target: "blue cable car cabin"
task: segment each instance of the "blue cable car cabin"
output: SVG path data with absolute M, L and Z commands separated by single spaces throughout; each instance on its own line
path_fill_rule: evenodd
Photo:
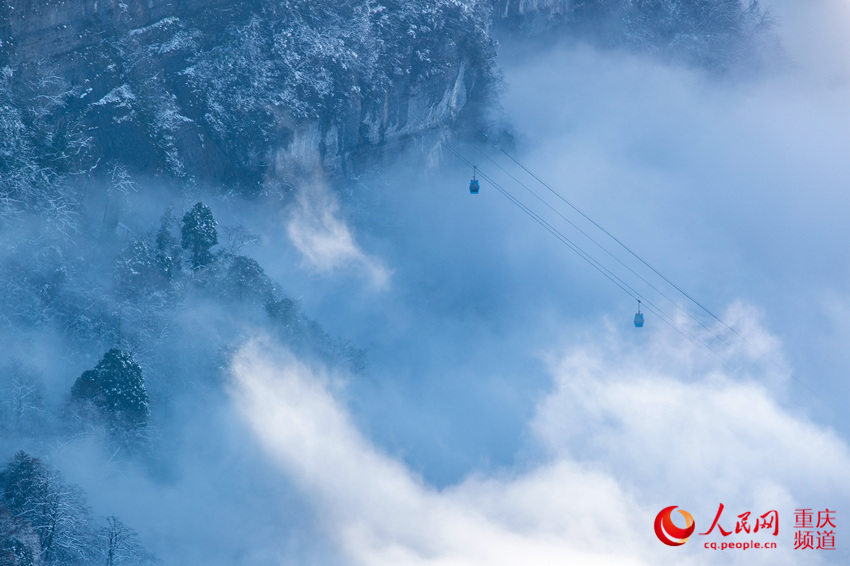
M 470 194 L 478 194 L 480 189 L 479 182 L 476 178 L 476 173 L 477 167 L 474 166 L 473 178 L 470 182 L 469 187 Z
M 644 317 L 642 313 L 640 311 L 640 299 L 638 302 L 638 311 L 635 315 L 634 320 L 634 325 L 639 328 L 643 327 L 644 323 Z

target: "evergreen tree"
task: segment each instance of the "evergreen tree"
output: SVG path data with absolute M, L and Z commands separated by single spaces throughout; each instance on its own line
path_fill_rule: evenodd
M 117 349 L 112 349 L 105 353 L 102 359 L 93 370 L 86 371 L 76 380 L 71 391 L 72 399 L 76 401 L 89 401 L 102 411 L 112 427 L 135 428 L 146 425 L 149 415 L 149 400 L 145 386 L 141 367 L 135 362 L 130 354 Z
M 193 208 L 184 215 L 181 233 L 181 242 L 183 249 L 190 250 L 192 268 L 196 270 L 210 264 L 213 259 L 209 249 L 218 243 L 216 228 L 217 224 L 210 209 L 200 201 Z
M 274 286 L 262 268 L 256 260 L 241 255 L 233 258 L 227 272 L 227 292 L 233 297 L 244 300 L 255 300 L 263 304 L 274 300 Z
M 48 490 L 48 472 L 41 460 L 30 456 L 23 451 L 19 451 L 0 473 L 0 487 L 2 491 L 3 502 L 13 515 L 33 519 L 32 509 L 36 506 L 35 502 L 47 500 Z

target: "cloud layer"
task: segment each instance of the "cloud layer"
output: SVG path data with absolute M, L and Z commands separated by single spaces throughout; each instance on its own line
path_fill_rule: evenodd
M 348 269 L 365 275 L 376 288 L 384 288 L 389 284 L 390 273 L 380 261 L 368 255 L 359 247 L 351 230 L 340 215 L 340 208 L 337 198 L 327 187 L 320 175 L 315 175 L 300 186 L 296 202 L 290 209 L 286 225 L 286 230 L 291 242 L 301 254 L 306 265 L 311 269 L 323 274 L 328 274 L 335 271 Z
M 547 456 L 520 469 L 509 469 L 487 475 L 475 473 L 459 484 L 436 490 L 398 459 L 379 450 L 358 429 L 340 396 L 339 381 L 261 339 L 248 344 L 235 356 L 233 395 L 242 416 L 269 457 L 313 500 L 327 534 L 350 564 L 383 565 L 504 565 L 522 563 L 633 564 L 798 564 L 789 526 L 796 506 L 842 508 L 849 496 L 844 480 L 850 471 L 847 446 L 833 433 L 785 410 L 756 376 L 748 380 L 732 379 L 713 366 L 704 371 L 688 365 L 689 357 L 703 358 L 697 350 L 683 352 L 672 337 L 660 331 L 654 339 L 668 343 L 658 365 L 635 366 L 632 352 L 622 352 L 615 334 L 605 343 L 552 354 L 553 392 L 539 403 L 532 429 L 532 440 L 546 447 Z M 653 538 L 651 522 L 660 508 L 677 503 L 696 515 L 698 529 L 707 529 L 720 501 L 729 508 L 721 524 L 733 528 L 736 514 L 779 509 L 782 526 L 778 549 L 762 555 L 745 551 L 719 556 L 700 544 L 719 538 L 697 537 L 686 548 L 668 549 Z M 810 553 L 806 563 L 816 563 L 824 554 Z

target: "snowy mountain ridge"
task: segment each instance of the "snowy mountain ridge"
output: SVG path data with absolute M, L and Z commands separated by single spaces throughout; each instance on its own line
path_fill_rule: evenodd
M 25 187 L 42 178 L 106 174 L 119 164 L 135 175 L 151 175 L 225 187 L 249 194 L 281 190 L 293 178 L 317 165 L 345 177 L 390 145 L 410 142 L 429 132 L 477 131 L 486 127 L 484 116 L 497 88 L 495 35 L 588 37 L 603 44 L 668 53 L 696 64 L 721 68 L 748 51 L 767 18 L 756 2 L 742 4 L 738 0 L 576 1 L 445 0 L 404 2 L 360 0 L 320 3 L 296 0 L 183 1 L 149 0 L 53 0 L 46 2 L 13 0 L 0 6 L 0 132 L 8 159 L 0 168 L 6 197 L 27 203 Z

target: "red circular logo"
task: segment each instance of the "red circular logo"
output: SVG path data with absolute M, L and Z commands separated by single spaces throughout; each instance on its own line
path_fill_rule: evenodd
M 678 527 L 673 523 L 671 513 L 678 507 L 674 505 L 664 509 L 656 515 L 654 526 L 656 535 L 661 542 L 670 546 L 679 546 L 684 544 L 694 532 L 695 528 L 694 520 L 690 513 L 679 508 L 678 512 L 684 517 L 686 524 L 684 528 Z

